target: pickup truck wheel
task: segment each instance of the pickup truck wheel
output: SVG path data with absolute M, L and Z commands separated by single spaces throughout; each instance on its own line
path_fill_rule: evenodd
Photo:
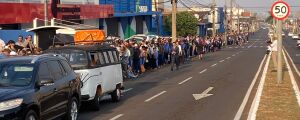
M 91 102 L 91 106 L 93 110 L 98 111 L 100 110 L 100 104 L 101 96 L 96 94 L 94 98 Z
M 111 98 L 113 102 L 119 102 L 121 98 L 121 89 L 120 88 L 116 88 L 111 94 Z
M 25 118 L 25 120 L 38 120 L 38 117 L 35 111 L 31 110 L 29 110 L 26 115 Z

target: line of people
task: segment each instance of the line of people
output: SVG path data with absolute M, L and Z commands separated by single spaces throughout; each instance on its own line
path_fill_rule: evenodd
M 154 39 L 150 41 L 142 40 L 141 41 L 133 39 L 127 41 L 116 39 L 113 44 L 118 50 L 120 54 L 121 61 L 124 75 L 125 78 L 129 78 L 134 79 L 138 77 L 138 75 L 143 74 L 147 70 L 153 70 L 158 69 L 167 64 L 171 64 L 171 71 L 179 69 L 180 64 L 186 63 L 190 61 L 192 57 L 197 56 L 199 60 L 203 60 L 206 53 L 210 52 L 214 52 L 220 50 L 225 43 L 222 35 L 221 35 L 214 38 L 210 37 L 189 36 L 177 39 L 176 41 L 172 42 L 170 38 L 162 38 Z

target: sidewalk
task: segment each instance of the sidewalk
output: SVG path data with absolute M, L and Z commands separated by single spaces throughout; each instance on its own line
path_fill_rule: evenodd
M 296 93 L 299 92 L 295 89 L 296 84 L 293 83 L 294 77 L 292 73 L 293 72 L 288 72 L 291 70 L 289 66 L 291 66 L 286 64 L 287 61 L 284 62 L 283 71 L 283 80 L 282 84 L 277 84 L 277 73 L 278 72 L 274 71 L 273 62 L 271 58 L 270 61 L 267 72 L 260 99 L 258 109 L 256 112 L 256 117 L 253 119 L 262 120 L 300 120 L 300 107 L 298 103 L 299 98 L 297 98 Z

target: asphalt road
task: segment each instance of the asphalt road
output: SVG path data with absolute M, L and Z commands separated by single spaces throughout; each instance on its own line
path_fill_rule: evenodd
M 299 48 L 296 46 L 297 42 L 297 40 L 295 40 L 290 37 L 286 36 L 283 41 L 283 44 L 285 48 L 294 62 L 298 69 L 300 69 L 300 48 Z
M 198 60 L 181 66 L 180 70 L 171 72 L 169 67 L 164 67 L 158 70 L 147 73 L 137 80 L 125 82 L 126 91 L 123 95 L 122 100 L 118 103 L 113 103 L 108 99 L 104 99 L 101 103 L 102 109 L 96 112 L 91 110 L 85 105 L 80 111 L 79 120 L 147 120 L 232 120 L 239 108 L 265 54 L 266 48 L 265 40 L 266 40 L 267 30 L 261 30 L 253 35 L 248 43 L 242 46 L 230 46 L 217 52 L 206 55 L 203 61 Z M 199 94 L 204 92 L 206 90 L 208 95 L 203 95 L 204 98 L 197 100 L 196 101 L 192 94 Z

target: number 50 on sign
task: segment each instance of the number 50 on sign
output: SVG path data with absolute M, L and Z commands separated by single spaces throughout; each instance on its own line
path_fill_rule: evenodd
M 278 20 L 283 20 L 289 16 L 290 12 L 290 8 L 288 4 L 286 2 L 282 1 L 278 1 L 274 3 L 271 8 L 271 13 L 273 17 L 274 18 Z

